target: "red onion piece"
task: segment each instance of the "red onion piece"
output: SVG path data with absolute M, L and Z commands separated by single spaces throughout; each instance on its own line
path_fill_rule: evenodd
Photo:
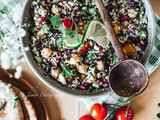
M 61 13 L 65 13 L 65 10 L 63 9 L 62 8 Z
M 37 6 L 34 6 L 33 9 L 34 10 L 34 14 L 38 13 L 38 11 Z
M 56 39 L 60 38 L 59 37 L 59 34 L 54 34 L 52 37 Z
M 134 38 L 139 37 L 137 35 L 130 33 L 129 36 Z
M 77 49 L 74 49 L 70 52 L 73 53 L 77 53 Z
M 130 1 L 126 3 L 126 6 L 129 8 L 133 8 L 134 5 L 132 1 L 131 3 Z
M 73 7 L 73 10 L 76 10 L 74 11 L 79 10 L 79 5 L 78 7 L 77 5 Z
M 106 82 L 105 81 L 102 85 L 104 88 L 109 87 L 109 84 Z
M 55 67 L 57 67 L 57 63 L 54 61 L 52 61 L 51 64 Z
M 134 33 L 134 30 L 131 28 L 127 29 L 130 31 L 128 32 Z

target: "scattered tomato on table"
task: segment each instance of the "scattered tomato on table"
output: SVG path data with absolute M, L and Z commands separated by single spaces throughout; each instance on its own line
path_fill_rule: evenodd
M 90 116 L 92 115 L 85 115 L 81 117 L 80 116 L 79 120 L 95 120 Z
M 107 110 L 100 104 L 98 103 L 96 103 L 91 107 L 90 112 L 91 115 L 94 119 L 99 120 L 104 120 L 102 119 L 106 118 L 107 114 Z
M 117 110 L 116 108 L 107 118 L 107 113 L 108 113 L 106 108 L 102 105 L 98 103 L 96 103 L 91 107 L 90 111 L 90 115 L 85 115 L 79 118 L 79 120 L 128 120 L 132 120 L 134 116 L 134 114 L 133 110 L 129 107 L 131 102 L 133 101 L 128 101 L 130 102 L 126 103 L 127 104 L 129 103 L 128 107 L 124 106 L 122 107 L 118 106 L 121 107 Z M 110 116 L 111 116 L 113 115 L 115 116 L 111 119 Z
M 130 107 L 127 111 L 127 107 L 122 107 L 117 111 L 115 117 L 116 115 L 116 120 L 132 120 L 134 116 L 134 113 L 132 109 Z

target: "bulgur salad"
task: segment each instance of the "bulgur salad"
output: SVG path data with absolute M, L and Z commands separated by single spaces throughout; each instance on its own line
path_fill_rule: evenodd
M 31 35 L 30 45 L 36 62 L 40 68 L 47 72 L 50 76 L 64 85 L 69 87 L 73 89 L 87 89 L 90 91 L 96 89 L 105 88 L 109 87 L 108 82 L 108 74 L 111 69 L 118 61 L 109 39 L 106 32 L 99 13 L 94 0 L 33 0 L 31 6 L 32 18 L 30 31 Z M 129 59 L 134 59 L 140 61 L 143 54 L 147 45 L 148 32 L 147 29 L 147 17 L 145 14 L 145 10 L 143 2 L 140 0 L 103 0 L 106 8 L 109 14 L 116 34 L 117 34 L 119 42 L 122 44 L 124 52 Z

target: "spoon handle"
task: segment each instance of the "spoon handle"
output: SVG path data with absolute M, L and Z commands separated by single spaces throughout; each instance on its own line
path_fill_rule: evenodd
M 111 40 L 112 45 L 116 53 L 118 60 L 121 61 L 125 59 L 126 59 L 126 57 L 124 53 L 121 45 L 118 40 L 118 39 L 114 30 L 109 16 L 106 10 L 106 9 L 103 4 L 102 0 L 95 0 L 96 4 L 98 8 L 104 24 L 108 35 L 110 40 Z

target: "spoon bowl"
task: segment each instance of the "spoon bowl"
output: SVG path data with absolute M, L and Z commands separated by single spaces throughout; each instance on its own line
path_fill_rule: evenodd
M 148 74 L 147 71 L 144 66 L 140 63 L 138 61 L 129 59 L 130 60 L 125 60 L 120 62 L 113 67 L 109 75 L 109 83 L 112 90 L 118 95 L 124 97 L 133 97 L 137 95 L 138 95 L 144 91 L 147 86 L 149 82 Z

